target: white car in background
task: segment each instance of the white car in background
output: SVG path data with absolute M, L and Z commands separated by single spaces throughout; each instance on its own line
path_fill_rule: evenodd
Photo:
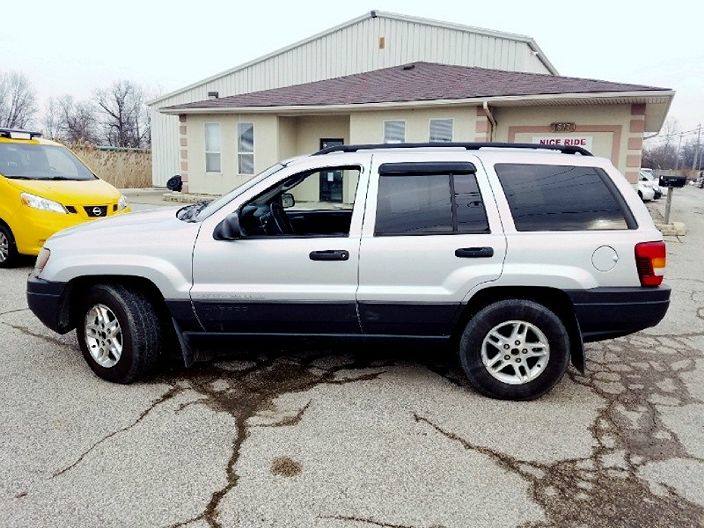
M 639 176 L 639 180 L 650 186 L 654 192 L 654 199 L 659 199 L 663 195 L 663 191 L 659 185 L 659 181 L 652 169 L 644 168 L 640 170 Z
M 639 180 L 632 185 L 643 202 L 651 201 L 655 199 L 655 191 L 652 186 L 652 185 L 647 179 L 643 181 L 642 177 L 639 177 Z

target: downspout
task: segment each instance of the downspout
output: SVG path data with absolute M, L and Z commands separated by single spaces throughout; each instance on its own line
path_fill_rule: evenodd
M 488 137 L 489 141 L 494 141 L 494 135 L 495 129 L 497 124 L 493 114 L 490 109 L 487 101 L 484 101 L 482 105 L 484 113 L 489 121 L 491 126 Z

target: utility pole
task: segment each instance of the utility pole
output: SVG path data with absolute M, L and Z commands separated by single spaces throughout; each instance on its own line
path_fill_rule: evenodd
M 680 132 L 679 137 L 678 146 L 676 152 L 676 163 L 675 170 L 679 170 L 680 164 L 680 158 L 681 146 L 683 134 L 681 133 Z
M 697 128 L 698 129 L 697 136 L 697 140 L 696 147 L 694 153 L 694 157 L 692 165 L 692 171 L 697 170 L 699 162 L 700 146 L 700 142 L 702 125 L 700 123 Z

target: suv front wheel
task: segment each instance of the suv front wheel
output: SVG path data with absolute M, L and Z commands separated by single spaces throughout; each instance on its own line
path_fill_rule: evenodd
M 498 399 L 527 400 L 538 398 L 559 382 L 568 367 L 570 344 L 567 330 L 558 316 L 545 306 L 533 301 L 518 299 L 510 299 L 496 302 L 481 309 L 468 323 L 461 337 L 459 355 L 461 365 L 471 385 L 482 394 Z
M 119 383 L 130 383 L 153 369 L 160 355 L 161 345 L 161 331 L 158 314 L 152 302 L 139 292 L 121 285 L 99 284 L 91 288 L 81 299 L 77 323 L 77 334 L 80 347 L 86 361 L 95 374 L 108 381 Z

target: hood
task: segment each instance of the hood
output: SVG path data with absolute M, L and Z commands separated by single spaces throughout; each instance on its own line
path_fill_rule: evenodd
M 7 178 L 6 181 L 21 192 L 26 192 L 58 202 L 64 205 L 99 205 L 117 203 L 121 193 L 114 187 L 101 179 L 87 180 L 27 180 Z
M 56 240 L 77 234 L 82 236 L 91 234 L 108 235 L 115 233 L 123 233 L 127 235 L 134 232 L 157 231 L 162 224 L 175 225 L 185 223 L 177 219 L 176 214 L 180 207 L 165 207 L 150 211 L 124 214 L 100 219 L 63 230 L 53 236 L 49 240 Z

